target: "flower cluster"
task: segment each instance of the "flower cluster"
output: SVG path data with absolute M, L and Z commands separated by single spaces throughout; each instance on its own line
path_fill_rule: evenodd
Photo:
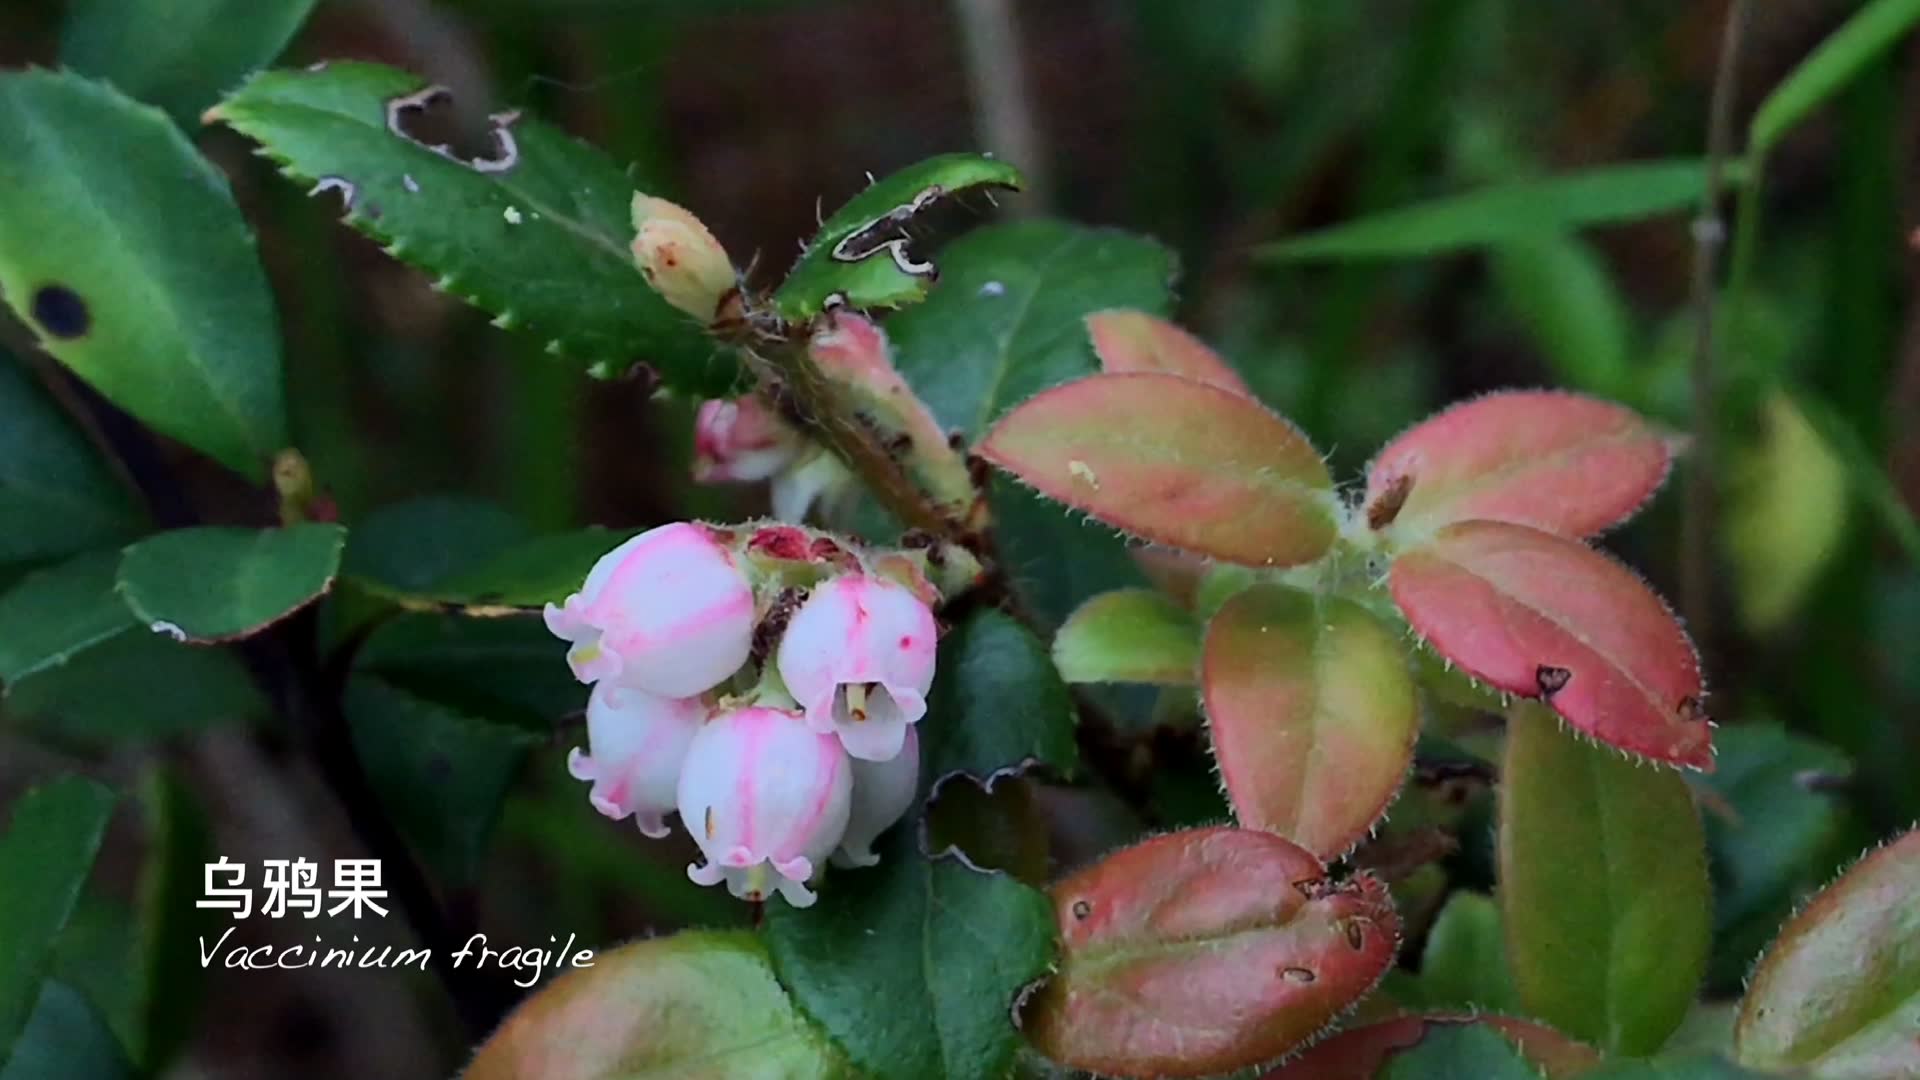
M 705 858 L 688 872 L 700 884 L 726 883 L 733 895 L 759 901 L 775 890 L 796 907 L 810 905 L 816 896 L 808 887 L 828 859 L 845 866 L 873 865 L 872 842 L 907 811 L 919 783 L 919 752 L 914 726 L 925 713 L 935 665 L 934 589 L 906 553 L 864 553 L 826 535 L 787 525 L 738 530 L 678 522 L 637 535 L 597 561 L 579 592 L 545 610 L 548 629 L 571 644 L 566 657 L 577 678 L 593 685 L 587 711 L 588 749 L 572 751 L 570 774 L 591 784 L 591 804 L 614 820 L 633 817 L 646 836 L 666 836 L 666 815 L 677 811 Z

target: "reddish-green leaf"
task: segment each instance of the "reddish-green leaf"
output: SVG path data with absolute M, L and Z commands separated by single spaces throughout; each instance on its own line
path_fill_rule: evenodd
M 1394 560 L 1390 573 L 1392 596 L 1411 624 L 1437 651 L 1474 676 L 1505 692 L 1543 699 L 1575 728 L 1601 742 L 1658 761 L 1706 770 L 1712 769 L 1711 727 L 1702 703 L 1703 685 L 1697 657 L 1684 631 L 1662 601 L 1631 571 L 1581 543 L 1520 525 L 1472 520 L 1449 525 Z
M 1674 771 L 1646 768 L 1575 737 L 1537 705 L 1525 704 L 1511 710 L 1502 778 L 1499 833 L 1500 900 L 1514 985 L 1526 1012 L 1615 1054 L 1644 1055 L 1659 1049 L 1684 1019 L 1698 991 L 1711 939 L 1711 897 L 1701 824 L 1686 779 Z
M 1476 1025 L 1491 1029 L 1513 1045 L 1525 1059 L 1549 1080 L 1571 1080 L 1599 1066 L 1601 1058 L 1595 1050 L 1546 1026 L 1521 1019 L 1499 1016 L 1429 1014 L 1404 1016 L 1344 1031 L 1327 1039 L 1280 1068 L 1269 1073 L 1261 1080 L 1375 1080 L 1397 1056 L 1418 1046 L 1432 1031 L 1445 1027 Z
M 1371 988 L 1392 962 L 1399 924 L 1384 886 L 1366 874 L 1336 883 L 1314 855 L 1269 832 L 1212 828 L 1163 835 L 1117 853 L 1063 881 L 1052 889 L 1064 949 L 1058 974 L 1032 999 L 1023 1019 L 1030 1039 L 1051 1059 L 1074 1068 L 1115 1076 L 1187 1077 L 1227 1071 L 1266 1061 L 1302 1044 Z
M 1454 406 L 1413 427 L 1388 444 L 1369 466 L 1366 503 L 1374 520 L 1389 519 L 1392 535 L 1411 543 L 1450 523 L 1472 519 L 1509 521 L 1576 538 L 1606 529 L 1632 514 L 1662 483 L 1671 462 L 1673 438 L 1622 406 L 1575 394 L 1546 391 L 1500 392 Z
M 1186 377 L 1251 397 L 1251 393 L 1236 372 L 1206 344 L 1179 327 L 1150 313 L 1128 310 L 1106 310 L 1087 316 L 1087 328 L 1105 373 L 1160 373 Z
M 1039 393 L 1002 419 L 980 445 L 982 455 L 1044 494 L 1140 537 L 1236 563 L 1257 566 L 1287 566 L 1313 561 L 1326 551 L 1335 536 L 1335 498 L 1325 463 L 1294 426 L 1241 394 L 1173 375 L 1140 373 L 1093 376 Z
M 1242 826 L 1275 832 L 1324 857 L 1338 857 L 1363 838 L 1385 810 L 1406 775 L 1418 730 L 1417 701 L 1402 642 L 1357 603 L 1277 585 L 1260 585 L 1241 592 L 1223 606 L 1208 626 L 1202 670 L 1202 684 L 1216 759 L 1235 813 Z
M 1736 1054 L 1743 1065 L 1822 1078 L 1920 1076 L 1920 829 L 1885 846 L 1857 864 L 1790 921 L 1754 971 L 1735 1029 Z

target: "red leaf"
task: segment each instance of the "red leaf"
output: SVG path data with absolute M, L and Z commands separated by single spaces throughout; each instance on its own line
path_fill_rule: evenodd
M 1707 770 L 1712 768 L 1711 729 L 1702 705 L 1702 678 L 1694 648 L 1670 611 L 1630 570 L 1578 542 L 1515 524 L 1474 520 L 1450 525 L 1396 559 L 1389 574 L 1393 597 L 1411 624 L 1436 650 L 1470 674 L 1503 691 L 1542 699 L 1573 727 L 1600 742 L 1655 760 Z
M 1672 459 L 1672 438 L 1622 406 L 1570 393 L 1548 391 L 1509 391 L 1455 405 L 1412 428 L 1388 444 L 1368 467 L 1366 502 L 1375 520 L 1388 518 L 1396 534 L 1414 541 L 1449 523 L 1471 519 L 1508 521 L 1567 536 L 1582 537 L 1604 530 L 1631 515 L 1662 484 Z M 1396 513 L 1391 511 L 1396 490 L 1403 498 Z
M 1023 1023 L 1029 1037 L 1051 1059 L 1071 1067 L 1114 1076 L 1187 1077 L 1230 1071 L 1271 1059 L 1305 1042 L 1373 986 L 1393 960 L 1399 925 L 1384 885 L 1364 874 L 1336 884 L 1318 859 L 1280 837 L 1256 831 L 1212 828 L 1163 835 L 1117 853 L 1056 885 L 1052 891 L 1064 948 L 1059 972 L 1028 1004 Z
M 1175 375 L 1214 385 L 1249 397 L 1253 396 L 1236 372 L 1209 346 L 1176 325 L 1145 312 L 1110 309 L 1087 316 L 1086 324 L 1105 373 L 1157 373 Z
M 1327 550 L 1335 535 L 1335 499 L 1325 464 L 1296 428 L 1250 399 L 1215 386 L 1164 374 L 1096 375 L 1044 391 L 1003 417 L 980 445 L 980 454 L 1048 496 L 1140 537 L 1247 566 L 1287 566 L 1313 561 Z
M 1418 729 L 1417 701 L 1402 641 L 1356 603 L 1281 586 L 1263 585 L 1244 590 L 1226 603 L 1209 624 L 1204 648 L 1202 682 L 1214 752 L 1239 824 L 1276 833 L 1325 858 L 1341 856 L 1369 832 L 1399 788 L 1409 766 Z
M 1261 1080 L 1374 1080 L 1395 1056 L 1418 1045 L 1430 1028 L 1440 1025 L 1479 1024 L 1494 1028 L 1550 1080 L 1572 1080 L 1598 1067 L 1602 1059 L 1597 1051 L 1544 1025 L 1510 1017 L 1432 1014 L 1404 1016 L 1341 1032 L 1320 1043 L 1283 1066 L 1266 1074 Z
M 1908 1077 L 1920 1075 L 1920 830 L 1911 831 L 1860 861 L 1789 922 L 1753 971 L 1734 1032 L 1737 1060 L 1754 1068 L 1820 1077 Z

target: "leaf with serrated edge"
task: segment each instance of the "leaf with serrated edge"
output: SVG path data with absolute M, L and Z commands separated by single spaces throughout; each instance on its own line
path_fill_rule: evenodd
M 1405 1016 L 1342 1031 L 1324 1040 L 1283 1066 L 1263 1076 L 1260 1080 L 1375 1080 L 1393 1059 L 1419 1046 L 1431 1031 L 1476 1025 L 1496 1032 L 1549 1080 L 1573 1080 L 1600 1065 L 1600 1055 L 1590 1047 L 1536 1022 L 1503 1016 L 1437 1013 Z
M 1469 521 L 1446 526 L 1421 545 L 1401 554 L 1390 567 L 1391 594 L 1411 625 L 1434 649 L 1472 675 L 1507 693 L 1542 698 L 1577 730 L 1610 746 L 1660 762 L 1705 770 L 1712 769 L 1711 727 L 1702 702 L 1704 692 L 1698 657 L 1675 617 L 1632 571 L 1581 543 L 1508 522 Z
M 0 76 L 0 297 L 17 310 L 48 352 L 108 398 L 149 426 L 252 478 L 264 477 L 266 460 L 287 443 L 278 317 L 254 244 L 223 177 L 160 111 L 133 102 L 110 87 L 70 73 L 27 70 Z
M 1386 532 L 1397 542 L 1408 545 L 1452 522 L 1468 520 L 1508 521 L 1575 538 L 1593 534 L 1624 521 L 1658 489 L 1667 474 L 1672 456 L 1673 438 L 1622 406 L 1579 395 L 1555 391 L 1506 391 L 1456 405 L 1426 420 L 1389 442 L 1368 467 L 1365 503 L 1372 507 L 1397 485 L 1405 485 L 1403 499 Z
M 1755 968 L 1735 1028 L 1736 1057 L 1744 1065 L 1820 1078 L 1902 1077 L 1920 1075 L 1920 830 L 1914 830 L 1868 855 L 1818 896 L 1788 923 Z
M 480 1048 L 462 1075 L 463 1080 L 641 1080 L 645 1078 L 726 1078 L 730 1080 L 829 1080 L 847 1075 L 841 1055 L 801 1016 L 775 978 L 762 945 L 749 933 L 690 931 L 595 952 L 588 966 L 571 968 L 521 1004 Z
M 1105 373 L 1148 372 L 1182 376 L 1249 396 L 1254 396 L 1234 370 L 1206 344 L 1176 325 L 1144 311 L 1106 310 L 1087 316 L 1087 330 Z
M 1216 762 L 1240 825 L 1274 832 L 1323 857 L 1339 857 L 1364 838 L 1395 796 L 1411 763 L 1420 715 L 1402 641 L 1352 601 L 1276 585 L 1259 585 L 1235 595 L 1208 624 L 1201 685 Z
M 344 202 L 346 223 L 374 238 L 394 256 L 437 275 L 435 285 L 493 314 L 499 327 L 521 327 L 551 342 L 550 348 L 612 371 L 643 361 L 656 371 L 667 388 L 691 394 L 722 396 L 735 382 L 736 368 L 696 321 L 669 304 L 645 282 L 631 255 L 633 180 L 607 155 L 532 117 L 500 112 L 490 119 L 494 156 L 469 159 L 406 136 L 405 114 L 446 93 L 412 74 L 368 62 L 332 62 L 312 69 L 262 71 L 214 108 L 209 115 L 261 143 L 265 153 L 319 195 Z
M 1200 628 L 1192 615 L 1161 594 L 1150 589 L 1126 589 L 1104 593 L 1089 600 L 1074 612 L 1054 636 L 1052 656 L 1063 679 L 1070 683 L 1121 682 L 1161 685 L 1193 685 L 1199 659 Z
M 1287 566 L 1310 562 L 1326 552 L 1335 537 L 1335 503 L 1325 462 L 1295 427 L 1249 399 L 1218 387 L 1160 373 L 1097 375 L 1040 393 L 1004 417 L 979 445 L 982 456 L 1048 496 L 1145 539 L 1246 566 Z
M 1365 874 L 1336 884 L 1314 855 L 1271 833 L 1215 827 L 1163 835 L 1122 850 L 1052 887 L 1063 953 L 1058 972 L 1030 998 L 1022 1022 L 1035 1046 L 1057 1063 L 1102 1074 L 1131 1077 L 1200 1077 L 1268 1061 L 1307 1042 L 1373 986 L 1393 961 L 1399 924 L 1384 886 Z
M 974 190 L 1018 189 L 1024 181 L 1018 169 L 990 157 L 972 154 L 949 154 L 926 159 L 870 184 L 825 221 L 771 300 L 778 314 L 791 321 L 805 322 L 824 312 L 832 297 L 854 309 L 893 308 L 923 298 L 937 275 L 934 265 L 910 252 L 908 226 L 937 204 Z
M 1686 1016 L 1704 974 L 1711 935 L 1711 898 L 1701 822 L 1685 778 L 1671 770 L 1645 768 L 1607 749 L 1577 738 L 1537 704 L 1521 703 L 1509 715 L 1499 810 L 1499 897 L 1514 985 L 1525 1012 L 1615 1054 L 1646 1055 L 1661 1047 Z
M 164 532 L 130 547 L 122 555 L 115 587 L 135 615 L 153 631 L 187 641 L 214 642 L 247 637 L 319 598 L 332 586 L 347 532 L 339 525 L 311 523 L 276 529 L 256 530 L 228 527 L 201 527 Z

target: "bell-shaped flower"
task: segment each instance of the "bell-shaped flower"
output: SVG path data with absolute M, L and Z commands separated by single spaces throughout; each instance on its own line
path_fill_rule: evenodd
M 639 690 L 605 682 L 595 685 L 586 711 L 589 750 L 572 749 L 567 764 L 573 778 L 591 782 L 590 802 L 599 812 L 618 821 L 632 815 L 644 835 L 660 839 L 669 833 L 664 816 L 676 809 L 678 778 L 689 747 L 707 714 L 707 706 L 696 698 L 668 699 Z
M 935 666 L 936 629 L 929 605 L 901 585 L 862 574 L 847 574 L 818 585 L 787 625 L 777 655 L 778 673 L 816 731 L 837 733 L 850 756 L 871 761 L 889 761 L 901 752 L 908 726 L 923 717 Z
M 573 644 L 566 655 L 576 677 L 585 682 L 611 681 L 669 698 L 691 697 L 710 689 L 742 667 L 750 652 L 755 614 L 753 590 L 735 555 L 702 526 L 677 522 L 639 534 L 599 559 L 580 590 L 560 605 L 546 605 L 545 624 L 555 635 Z
M 881 858 L 870 849 L 874 841 L 901 818 L 912 804 L 916 793 L 920 773 L 919 744 L 915 726 L 906 727 L 905 739 L 901 752 L 888 761 L 851 760 L 853 786 L 850 813 L 844 837 L 831 859 L 836 866 L 865 867 L 877 864 Z
M 702 483 L 752 483 L 772 478 L 795 463 L 807 445 L 805 437 L 755 394 L 730 400 L 720 399 L 708 400 L 699 407 L 694 429 L 693 479 Z
M 689 865 L 689 878 L 701 885 L 725 884 L 734 896 L 759 902 L 776 890 L 794 907 L 811 906 L 816 896 L 806 886 L 842 841 L 849 820 L 852 764 L 836 738 L 812 731 L 800 715 L 784 710 L 753 706 L 718 714 L 697 731 L 682 767 L 676 799 L 682 819 L 700 848 L 706 863 Z
M 695 214 L 669 201 L 636 192 L 630 208 L 635 233 L 631 252 L 646 281 L 671 305 L 705 322 L 712 322 L 723 298 L 737 286 L 737 274 L 724 248 Z

